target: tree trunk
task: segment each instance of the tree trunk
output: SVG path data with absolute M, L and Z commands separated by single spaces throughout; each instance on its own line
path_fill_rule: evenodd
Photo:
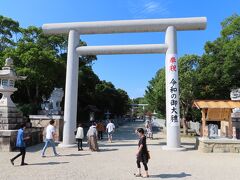
M 39 94 L 39 84 L 37 82 L 36 87 L 36 94 L 35 95 L 37 101 Z
M 183 113 L 182 121 L 183 129 L 183 133 L 186 135 L 188 135 L 188 127 L 186 118 L 187 118 L 188 111 L 188 107 L 182 107 L 184 108 Z
M 186 117 L 185 116 L 182 118 L 183 132 L 184 135 L 188 135 L 188 126 L 186 121 Z
M 29 103 L 32 103 L 32 100 L 29 88 L 28 87 L 27 85 L 26 88 L 28 97 Z
M 38 104 L 36 103 L 38 103 L 39 91 L 39 85 L 40 84 L 36 83 L 36 89 L 34 103 Z

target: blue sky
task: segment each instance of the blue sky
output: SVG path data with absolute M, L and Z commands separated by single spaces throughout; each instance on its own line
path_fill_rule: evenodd
M 206 16 L 208 20 L 206 31 L 192 31 L 178 32 L 178 57 L 187 54 L 196 54 L 201 55 L 204 51 L 204 46 L 205 42 L 215 40 L 219 35 L 221 28 L 220 23 L 227 17 L 235 13 L 240 13 L 240 0 L 84 0 L 43 0 L 39 1 L 27 0 L 0 0 L 0 14 L 11 18 L 19 22 L 21 26 L 26 27 L 32 25 L 41 27 L 43 23 L 72 22 L 91 21 L 114 20 L 147 19 L 152 18 L 170 18 L 191 17 Z M 118 88 L 126 90 L 131 98 L 143 96 L 149 80 L 153 78 L 158 70 L 164 66 L 164 55 L 153 55 L 112 55 L 98 56 L 98 60 L 94 62 L 93 69 L 96 74 L 103 80 L 110 81 Z M 80 37 L 90 45 L 145 44 L 164 43 L 164 33 L 135 33 L 133 34 L 95 35 L 87 35 Z

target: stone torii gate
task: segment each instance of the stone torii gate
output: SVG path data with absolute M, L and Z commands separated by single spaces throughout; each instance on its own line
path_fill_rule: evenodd
M 165 53 L 166 55 L 165 65 L 166 69 L 166 109 L 167 131 L 167 145 L 164 149 L 175 150 L 181 150 L 180 135 L 179 92 L 177 56 L 177 36 L 176 31 L 195 30 L 202 30 L 206 28 L 207 19 L 204 17 L 196 17 L 194 18 L 182 18 L 160 19 L 133 20 L 111 21 L 85 22 L 64 23 L 50 24 L 44 24 L 42 27 L 44 33 L 51 34 L 68 34 L 68 44 L 67 67 L 66 77 L 65 98 L 65 105 L 63 139 L 62 146 L 68 147 L 73 145 L 75 141 L 74 132 L 76 127 L 78 80 L 79 58 L 80 55 L 129 54 Z M 130 33 L 143 32 L 166 32 L 164 44 L 132 45 L 100 46 L 89 46 L 79 47 L 79 43 L 80 35 L 89 34 L 101 34 L 124 33 Z
M 145 110 L 145 106 L 148 106 L 150 104 L 131 104 L 132 107 L 137 107 L 141 106 L 143 110 Z

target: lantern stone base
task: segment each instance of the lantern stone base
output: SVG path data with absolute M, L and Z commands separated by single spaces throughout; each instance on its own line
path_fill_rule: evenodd
M 14 150 L 16 139 L 17 134 L 17 130 L 0 130 L 0 151 L 5 151 L 9 152 Z
M 19 128 L 18 125 L 19 125 L 24 122 L 23 118 L 23 114 L 15 107 L 6 107 L 0 106 L 0 130 L 15 130 Z
M 200 137 L 199 139 L 199 136 L 196 140 L 196 150 L 197 148 L 200 152 L 209 153 L 240 153 L 240 140 L 234 139 L 223 138 L 213 139 L 209 139 Z
M 0 130 L 0 151 L 10 152 L 16 150 L 16 143 L 17 131 L 19 130 Z M 29 146 L 35 145 L 40 143 L 43 142 L 42 135 L 43 128 L 27 128 L 25 131 L 25 136 L 30 136 L 30 138 L 27 142 L 26 140 L 26 145 Z

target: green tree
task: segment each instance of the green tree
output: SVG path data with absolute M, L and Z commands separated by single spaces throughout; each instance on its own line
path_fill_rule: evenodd
M 230 90 L 240 86 L 240 46 L 240 17 L 236 14 L 223 21 L 222 26 L 221 36 L 212 42 L 206 42 L 205 47 L 205 53 L 200 57 L 193 55 L 186 55 L 180 58 L 179 59 L 179 67 L 180 101 L 181 112 L 183 119 L 186 119 L 188 114 L 190 114 L 198 116 L 192 108 L 192 101 L 195 99 L 229 99 Z M 149 83 L 145 97 L 150 105 L 151 108 L 155 108 L 162 113 L 165 112 L 165 80 L 164 69 L 160 69 L 154 78 Z
M 10 18 L 5 17 L 0 15 L 0 53 L 6 48 L 10 46 L 14 46 L 16 41 L 17 41 L 18 35 L 18 33 L 20 33 L 19 23 L 15 21 Z
M 147 90 L 145 92 L 145 96 L 144 96 L 148 103 L 149 104 L 148 109 L 153 112 L 155 109 L 158 114 L 158 116 L 165 116 L 166 112 L 166 104 L 165 100 L 166 96 L 165 89 L 165 68 L 162 68 L 157 72 L 155 77 L 150 81 L 149 82 L 149 86 L 147 86 Z
M 179 90 L 180 99 L 179 97 L 180 103 L 180 109 L 182 121 L 184 129 L 184 133 L 187 134 L 187 126 L 186 122 L 187 118 L 191 112 L 193 102 L 196 97 L 196 93 L 198 90 L 198 84 L 197 80 L 198 72 L 200 57 L 195 55 L 186 55 L 178 59 L 179 69 L 179 76 L 180 92 Z
M 42 95 L 49 96 L 54 87 L 65 87 L 65 77 L 67 58 L 67 37 L 63 35 L 45 35 L 40 28 L 32 26 L 25 28 L 20 28 L 18 22 L 6 17 L 0 16 L 0 67 L 4 64 L 5 59 L 9 57 L 13 58 L 17 74 L 27 76 L 26 81 L 20 81 L 16 83 L 18 90 L 13 96 L 15 102 L 19 104 L 25 115 L 37 110 L 38 106 L 42 100 Z M 78 116 L 79 120 L 88 120 L 88 112 L 85 110 L 88 105 L 93 105 L 98 107 L 103 117 L 106 108 L 116 115 L 122 115 L 129 109 L 129 98 L 126 92 L 120 89 L 116 89 L 112 83 L 104 81 L 100 81 L 97 75 L 93 71 L 91 66 L 93 61 L 97 59 L 96 56 L 79 56 L 79 72 L 78 105 Z M 86 42 L 79 40 L 79 46 L 87 46 Z
M 128 95 L 127 92 L 121 89 L 117 89 L 116 92 L 117 95 L 115 101 L 116 102 L 115 105 L 115 111 L 116 115 L 123 115 L 127 113 L 130 107 L 130 100 Z
M 13 57 L 16 68 L 18 74 L 25 75 L 29 77 L 24 81 L 18 82 L 18 86 L 19 90 L 14 96 L 16 101 L 20 101 L 26 103 L 33 103 L 37 104 L 41 99 L 42 94 L 49 94 L 54 87 L 63 86 L 65 73 L 65 65 L 64 60 L 61 56 L 59 49 L 60 43 L 65 44 L 65 39 L 60 36 L 49 36 L 43 35 L 41 29 L 34 27 L 30 27 L 26 29 L 21 29 L 22 36 L 16 44 L 16 48 L 9 48 L 5 50 L 4 58 L 9 57 Z
M 205 46 L 205 53 L 202 57 L 202 60 L 200 64 L 198 80 L 201 85 L 201 89 L 199 89 L 199 98 L 210 99 L 208 98 L 215 99 L 229 99 L 229 95 L 232 88 L 240 87 L 239 76 L 240 78 L 240 68 L 239 70 L 240 62 L 240 17 L 237 15 L 233 15 L 225 20 L 222 24 L 221 36 L 212 42 L 207 42 Z

